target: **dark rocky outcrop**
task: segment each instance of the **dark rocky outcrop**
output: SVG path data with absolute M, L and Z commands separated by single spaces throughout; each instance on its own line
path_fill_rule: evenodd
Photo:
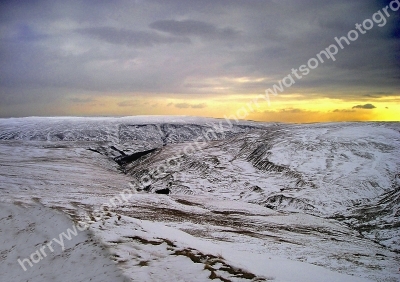
M 158 149 L 156 148 L 154 149 L 147 150 L 145 151 L 139 152 L 129 155 L 124 154 L 120 156 L 114 158 L 114 160 L 118 165 L 123 166 L 134 161 L 135 161 L 141 157 L 151 153 Z
M 169 188 L 165 188 L 165 189 L 156 190 L 155 193 L 160 194 L 164 194 L 168 195 L 170 193 L 170 189 Z

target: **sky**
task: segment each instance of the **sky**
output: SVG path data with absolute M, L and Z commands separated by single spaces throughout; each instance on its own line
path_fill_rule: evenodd
M 362 121 L 400 121 L 400 1 L 354 0 L 323 1 L 319 0 L 90 0 L 83 1 L 33 0 L 3 0 L 0 4 L 0 117 L 47 116 L 115 116 L 138 115 L 185 115 L 221 118 L 227 117 L 263 121 L 294 122 Z

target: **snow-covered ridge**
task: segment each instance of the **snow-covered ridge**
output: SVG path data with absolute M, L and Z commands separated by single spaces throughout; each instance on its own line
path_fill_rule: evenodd
M 107 251 L 93 240 L 93 235 L 86 231 L 80 232 L 70 240 L 63 237 L 59 241 L 62 245 L 52 242 L 53 237 L 58 238 L 59 234 L 69 229 L 74 223 L 64 215 L 53 210 L 37 204 L 24 205 L 0 202 L 0 208 L 1 216 L 0 221 L 1 231 L 0 252 L 1 262 L 0 267 L 1 281 L 67 281 L 76 280 L 76 276 L 82 281 L 116 281 L 120 282 L 129 281 L 115 265 L 109 260 Z M 73 264 L 74 267 L 65 267 Z
M 72 141 L 91 142 L 95 145 L 94 149 L 108 156 L 117 157 L 123 152 L 129 154 L 160 147 L 167 144 L 198 140 L 203 141 L 223 139 L 238 134 L 265 127 L 265 124 L 254 122 L 242 121 L 238 123 L 234 121 L 230 123 L 223 119 L 219 120 L 207 118 L 179 117 L 138 116 L 138 117 L 105 118 L 99 117 L 88 118 L 70 117 L 60 117 L 44 118 L 40 117 L 22 118 L 0 119 L 0 140 L 41 141 Z
M 166 138 L 167 142 L 181 142 L 193 140 L 201 135 L 202 131 L 206 131 L 211 129 L 220 137 L 221 126 L 226 130 L 226 134 L 242 132 L 254 128 L 261 128 L 266 125 L 261 123 L 244 121 L 238 122 L 232 121 L 232 127 L 223 119 L 200 118 L 186 117 L 175 117 L 139 116 L 137 117 L 105 118 L 97 117 L 98 118 L 61 117 L 45 118 L 39 117 L 0 119 L 0 140 L 20 140 L 43 141 L 107 141 L 119 143 L 131 142 L 135 140 L 146 142 L 162 143 L 162 138 Z
M 90 219 L 90 229 L 99 244 L 107 248 L 119 269 L 132 280 L 157 281 L 171 277 L 178 281 L 203 281 L 218 277 L 235 281 L 263 280 L 289 281 L 399 281 L 399 248 L 400 127 L 398 123 L 339 123 L 294 125 L 228 121 L 216 119 L 176 117 L 76 118 L 38 118 L 0 119 L 0 198 L 9 205 L 41 205 L 66 213 L 74 220 L 87 220 L 87 215 L 126 189 L 132 189 L 131 182 L 140 184 L 140 179 L 164 164 L 166 159 L 174 158 L 179 165 L 169 166 L 156 177 L 145 187 L 136 186 L 129 200 L 115 203 L 104 218 L 96 222 Z M 157 195 L 154 191 L 169 188 L 170 195 Z M 17 257 L 16 249 L 3 248 L 3 253 L 11 252 L 11 257 Z M 37 250 L 35 246 L 24 245 L 28 253 Z M 292 269 L 306 270 L 297 275 Z M 3 215 L 0 224 L 8 224 Z M 188 146 L 196 149 L 187 153 Z M 116 162 L 125 157 L 124 162 Z M 49 216 L 47 224 L 52 224 Z
M 255 203 L 281 211 L 292 211 L 339 219 L 354 227 L 364 235 L 398 251 L 400 230 L 398 224 L 399 203 L 398 199 L 400 162 L 400 140 L 399 125 L 390 123 L 347 123 L 341 124 L 289 125 L 279 125 L 248 133 L 244 133 L 209 146 L 189 156 L 182 156 L 180 169 L 167 172 L 163 178 L 155 180 L 153 187 L 159 189 L 169 187 L 173 194 L 202 194 L 228 197 L 237 200 Z M 160 159 L 156 154 L 141 162 L 132 164 L 129 172 L 138 180 L 150 169 L 164 160 L 165 154 L 160 153 Z M 365 218 L 365 210 L 369 210 L 369 216 Z M 381 208 L 374 208 L 377 204 Z

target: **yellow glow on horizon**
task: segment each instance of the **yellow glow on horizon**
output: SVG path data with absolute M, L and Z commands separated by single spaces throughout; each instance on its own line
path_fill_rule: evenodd
M 372 98 L 367 102 L 363 100 L 359 102 L 328 98 L 308 98 L 304 95 L 297 94 L 270 96 L 270 106 L 264 98 L 260 98 L 256 104 L 253 100 L 261 95 L 238 95 L 200 96 L 187 99 L 183 99 L 178 95 L 172 95 L 164 94 L 157 98 L 145 96 L 114 95 L 81 98 L 83 102 L 70 103 L 65 110 L 74 115 L 115 115 L 119 116 L 130 115 L 184 115 L 223 118 L 227 117 L 263 121 L 290 122 L 302 123 L 313 122 L 348 121 L 400 121 L 400 96 Z M 376 108 L 370 109 L 354 108 L 355 105 L 373 104 Z

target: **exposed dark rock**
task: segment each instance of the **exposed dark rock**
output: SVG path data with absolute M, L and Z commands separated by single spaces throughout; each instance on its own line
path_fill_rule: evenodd
M 109 147 L 113 150 L 118 151 L 122 156 L 126 156 L 125 152 L 122 151 L 118 149 L 114 146 Z
M 114 161 L 120 165 L 121 166 L 123 166 L 136 160 L 143 156 L 144 156 L 157 150 L 157 148 L 153 149 L 151 149 L 146 151 L 140 152 L 135 153 L 130 155 L 122 155 L 114 158 Z
M 89 148 L 87 149 L 93 152 L 95 152 L 101 154 L 101 152 L 97 150 L 92 148 Z
M 170 192 L 170 189 L 169 188 L 165 188 L 165 189 L 156 190 L 155 193 L 160 194 L 167 194 L 167 196 Z
M 262 192 L 262 190 L 259 186 L 255 185 L 256 186 L 251 187 L 251 190 L 255 192 Z

